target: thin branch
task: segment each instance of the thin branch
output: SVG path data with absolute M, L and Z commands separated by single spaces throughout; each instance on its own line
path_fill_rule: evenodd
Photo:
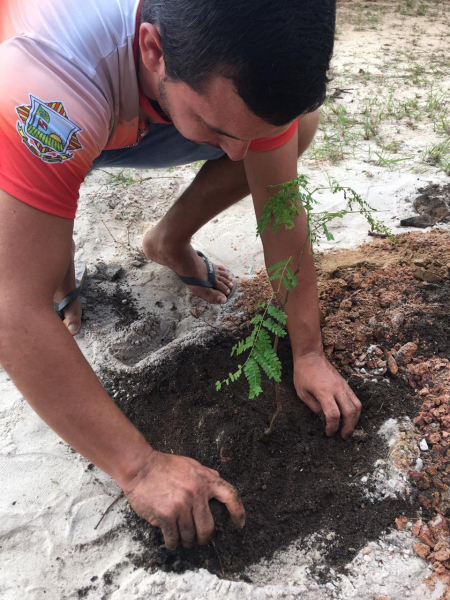
M 109 512 L 114 505 L 125 495 L 123 491 L 122 491 L 107 508 L 94 528 L 94 530 L 98 530 L 97 529 L 105 517 Z

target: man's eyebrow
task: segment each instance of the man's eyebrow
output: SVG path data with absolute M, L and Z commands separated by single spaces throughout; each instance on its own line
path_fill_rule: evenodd
M 229 134 L 225 132 L 220 129 L 214 127 L 209 124 L 202 119 L 205 125 L 210 129 L 216 133 L 223 135 L 227 137 L 242 141 L 246 141 L 233 135 Z

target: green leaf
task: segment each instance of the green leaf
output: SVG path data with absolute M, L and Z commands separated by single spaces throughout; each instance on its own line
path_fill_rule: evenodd
M 220 381 L 216 381 L 215 385 L 216 387 L 216 391 L 220 391 L 222 386 L 221 382 Z
M 287 316 L 285 312 L 276 306 L 274 305 L 269 305 L 269 306 L 267 310 L 268 314 L 278 321 L 284 325 L 285 325 L 287 320 Z
M 263 317 L 262 316 L 261 314 L 256 314 L 250 322 L 251 324 L 255 325 L 261 322 Z
M 271 266 L 266 270 L 269 274 L 276 270 L 281 270 L 289 264 L 293 259 L 292 255 L 288 260 L 283 260 Z
M 261 372 L 259 367 L 257 363 L 254 358 L 250 358 L 245 365 L 243 370 L 249 384 L 249 399 L 253 399 L 261 393 L 262 393 L 261 380 Z
M 263 320 L 263 326 L 265 327 L 275 335 L 279 337 L 285 337 L 287 333 L 283 327 L 270 318 Z

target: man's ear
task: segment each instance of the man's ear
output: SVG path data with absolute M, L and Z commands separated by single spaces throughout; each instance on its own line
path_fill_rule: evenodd
M 165 75 L 165 68 L 161 40 L 158 28 L 154 24 L 148 23 L 144 23 L 140 26 L 139 35 L 139 42 L 142 62 L 146 68 L 152 73 L 156 73 L 163 78 Z

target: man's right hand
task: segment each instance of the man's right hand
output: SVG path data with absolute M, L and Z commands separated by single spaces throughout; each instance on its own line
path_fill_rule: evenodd
M 213 497 L 226 505 L 234 525 L 239 530 L 245 525 L 245 511 L 237 492 L 231 485 L 223 480 L 217 471 L 204 467 L 194 459 L 158 452 L 153 450 L 131 482 L 123 487 L 128 500 L 135 511 L 152 525 L 161 528 L 167 548 L 173 551 L 180 543 L 188 549 L 196 542 L 203 545 L 208 543 L 214 531 L 214 522 L 208 503 Z

